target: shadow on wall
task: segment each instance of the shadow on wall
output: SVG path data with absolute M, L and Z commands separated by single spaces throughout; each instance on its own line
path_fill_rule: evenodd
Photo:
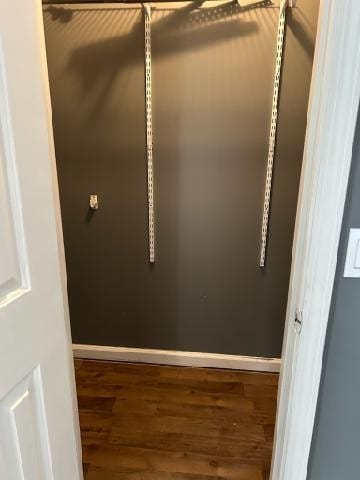
M 258 30 L 257 24 L 252 21 L 240 21 L 231 17 L 256 8 L 266 8 L 273 5 L 270 0 L 264 0 L 251 5 L 242 7 L 234 0 L 224 5 L 198 9 L 203 4 L 203 0 L 197 0 L 182 8 L 173 11 L 152 24 L 152 31 L 162 42 L 161 54 L 166 55 L 179 50 L 179 35 L 184 42 L 184 49 L 193 50 L 209 46 L 209 42 L 225 41 L 232 37 L 246 36 L 255 34 Z M 143 62 L 144 56 L 144 30 L 143 24 L 140 20 L 133 28 L 131 32 L 118 38 L 112 38 L 89 44 L 76 50 L 69 60 L 68 68 L 76 73 L 80 80 L 82 86 L 81 91 L 83 96 L 93 94 L 94 90 L 99 89 L 91 115 L 95 117 L 100 113 L 106 99 L 110 95 L 112 87 L 117 76 L 125 66 L 134 63 Z M 70 22 L 75 11 L 51 5 L 45 10 L 50 13 L 53 19 L 63 23 Z M 226 29 L 223 28 L 223 20 L 227 18 L 231 19 L 226 22 Z M 189 37 L 192 41 L 186 41 Z
M 293 13 L 293 9 L 289 9 L 289 11 L 287 14 L 287 25 L 291 30 L 294 36 L 302 47 L 310 59 L 312 59 L 314 55 L 315 45 L 314 39 L 310 36 L 309 32 L 305 30 L 304 25 L 295 17 Z M 298 11 L 301 13 L 301 10 Z
M 72 19 L 74 11 L 67 8 L 52 6 L 46 7 L 46 11 L 51 14 L 52 20 L 56 21 L 58 20 L 62 23 L 67 23 Z

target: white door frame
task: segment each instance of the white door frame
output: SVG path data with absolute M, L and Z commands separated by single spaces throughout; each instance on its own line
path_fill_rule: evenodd
M 308 115 L 308 120 L 293 247 L 293 254 L 282 361 L 271 480 L 306 480 L 308 463 L 318 396 L 324 346 L 337 260 L 337 254 L 352 155 L 353 140 L 360 96 L 360 0 L 321 0 Z M 294 323 L 297 312 L 302 321 L 301 331 Z
M 354 131 L 360 95 L 360 0 L 321 0 L 320 12 L 309 109 L 308 124 L 294 240 L 293 256 L 283 353 L 275 443 L 271 480 L 306 480 L 308 461 L 318 395 L 324 344 L 337 258 L 337 252 L 351 160 Z M 302 310 L 303 324 L 300 335 L 294 332 L 295 310 Z M 39 51 L 44 52 L 44 37 L 39 35 Z M 48 83 L 47 72 L 44 68 L 45 84 Z M 42 0 L 37 0 L 40 9 Z

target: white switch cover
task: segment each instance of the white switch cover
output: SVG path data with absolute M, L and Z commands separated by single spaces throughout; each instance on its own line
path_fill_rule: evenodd
M 346 260 L 345 264 L 344 277 L 360 277 L 360 228 L 351 228 L 350 232 L 348 244 Z

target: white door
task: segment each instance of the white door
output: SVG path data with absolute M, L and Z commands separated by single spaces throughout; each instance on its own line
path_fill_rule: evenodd
M 78 423 L 65 289 L 65 271 L 51 123 L 51 116 L 40 0 L 0 0 L 0 476 L 1 480 L 77 480 L 82 478 Z

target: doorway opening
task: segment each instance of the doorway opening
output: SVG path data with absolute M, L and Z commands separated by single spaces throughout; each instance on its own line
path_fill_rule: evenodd
M 271 185 L 271 213 L 268 224 L 265 266 L 259 266 L 268 160 L 279 15 L 279 5 L 271 2 L 195 2 L 151 4 L 152 104 L 152 136 L 155 249 L 155 263 L 151 259 L 148 169 L 148 124 L 144 11 L 140 4 L 43 4 L 43 10 L 53 114 L 53 121 L 68 277 L 68 288 L 72 332 L 76 355 L 83 359 L 76 364 L 85 456 L 89 479 L 101 478 L 108 447 L 127 459 L 114 473 L 120 478 L 152 478 L 143 465 L 175 478 L 239 478 L 243 467 L 244 478 L 268 479 L 276 404 L 277 373 L 280 365 L 291 260 L 291 251 L 306 124 L 306 118 L 319 2 L 300 0 L 288 13 L 282 64 L 275 163 Z M 198 467 L 189 452 L 204 456 L 207 450 L 206 468 Z M 242 403 L 250 409 L 241 415 L 243 422 L 232 420 Z M 138 465 L 131 455 L 138 448 L 140 457 L 150 459 Z M 221 408 L 227 400 L 234 403 L 225 413 Z M 170 408 L 164 400 L 169 395 L 173 398 Z M 107 363 L 103 360 L 141 363 Z M 150 366 L 140 362 L 165 365 Z

